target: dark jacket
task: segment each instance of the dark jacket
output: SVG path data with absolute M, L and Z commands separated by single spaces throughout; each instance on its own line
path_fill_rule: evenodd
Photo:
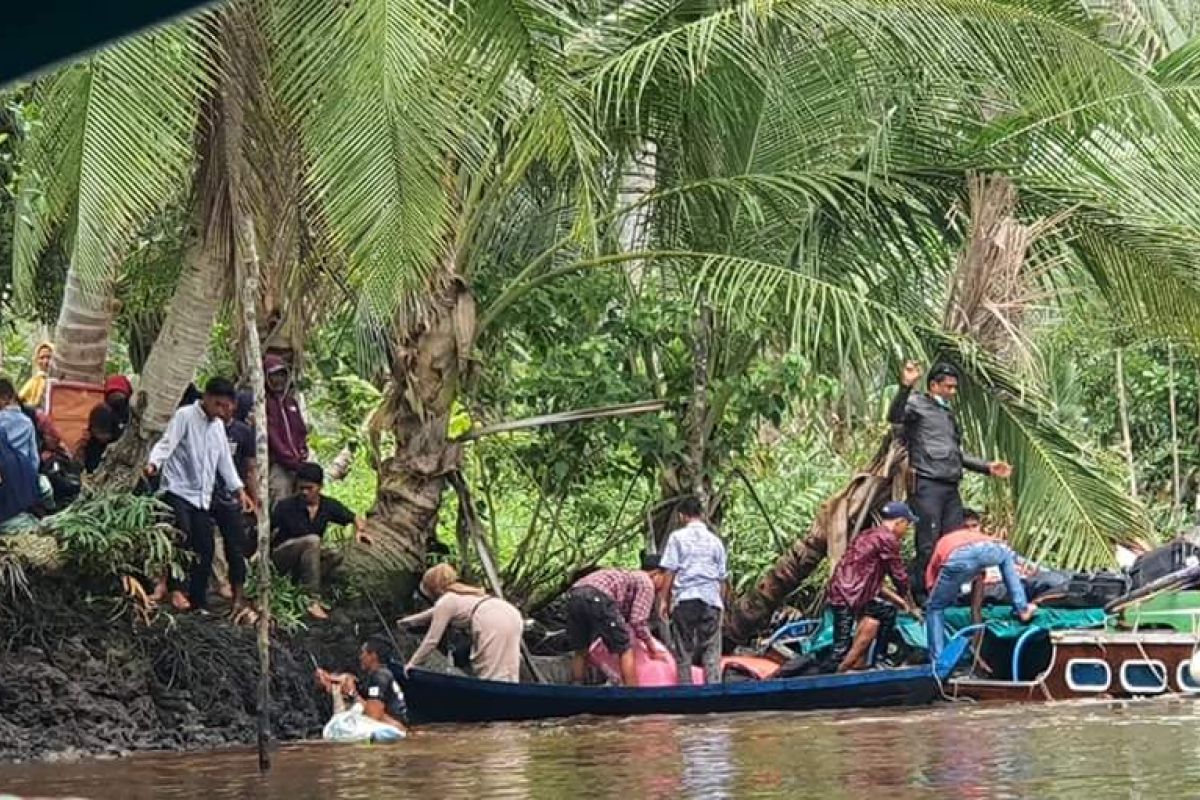
M 906 441 L 911 467 L 918 477 L 953 484 L 960 483 L 964 468 L 988 475 L 988 461 L 962 453 L 961 434 L 952 410 L 943 406 L 927 393 L 912 393 L 910 388 L 901 386 L 889 410 L 889 422 L 903 426 L 903 434 Z

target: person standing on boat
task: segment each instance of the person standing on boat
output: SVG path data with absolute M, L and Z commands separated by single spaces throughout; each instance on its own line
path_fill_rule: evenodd
M 844 672 L 855 667 L 866 654 L 872 641 L 876 642 L 878 654 L 883 655 L 894 627 L 898 607 L 910 613 L 915 613 L 915 604 L 911 601 L 909 579 L 900 550 L 900 543 L 917 517 L 906 503 L 895 501 L 884 505 L 880 512 L 880 524 L 857 535 L 850 543 L 831 576 L 826 599 L 833 615 L 834 641 L 826 669 Z M 883 585 L 886 577 L 891 578 L 895 591 L 889 590 Z M 856 623 L 859 636 L 855 636 Z
M 656 607 L 656 597 L 665 587 L 667 578 L 656 556 L 644 556 L 641 572 L 602 568 L 578 580 L 567 593 L 566 602 L 568 641 L 574 653 L 572 664 L 572 678 L 575 683 L 584 683 L 587 651 L 598 637 L 612 654 L 618 657 L 622 686 L 638 685 L 635 657 L 627 626 L 642 643 L 651 658 L 661 660 L 666 658 L 651 634 L 649 624 Z
M 1023 622 L 1028 622 L 1036 612 L 1038 605 L 1029 602 L 1016 565 L 1018 557 L 1004 541 L 987 535 L 976 529 L 960 529 L 947 534 L 938 541 L 926 570 L 925 581 L 929 594 L 926 612 L 927 641 L 931 662 L 936 663 L 945 645 L 944 613 L 957 599 L 964 583 L 973 583 L 972 610 L 977 618 L 982 596 L 984 572 L 990 567 L 998 567 L 1016 616 Z
M 987 461 L 964 453 L 961 444 L 961 432 L 950 404 L 957 394 L 959 379 L 958 371 L 949 364 L 938 364 L 928 373 L 926 393 L 913 393 L 912 389 L 921 375 L 921 366 L 910 359 L 901 372 L 900 387 L 889 409 L 889 422 L 902 427 L 914 480 L 908 499 L 917 514 L 916 557 L 912 574 L 913 584 L 919 593 L 923 588 L 921 580 L 938 539 L 946 532 L 959 528 L 963 521 L 963 507 L 959 489 L 964 469 L 1004 479 L 1011 475 L 1011 466 L 1003 461 Z
M 420 585 L 421 592 L 435 603 L 432 608 L 400 619 L 397 624 L 403 628 L 429 624 L 429 630 L 418 648 L 406 665 L 406 671 L 419 664 L 436 648 L 448 626 L 466 627 L 470 630 L 472 642 L 471 663 L 475 676 L 482 679 L 517 683 L 520 679 L 520 647 L 524 625 L 520 610 L 501 599 L 487 594 L 482 588 L 459 582 L 457 572 L 451 564 L 441 563 L 426 571 Z
M 669 535 L 660 563 L 667 576 L 663 597 L 668 614 L 680 685 L 692 683 L 691 668 L 698 660 L 704 669 L 706 683 L 721 682 L 720 658 L 721 654 L 722 589 L 727 578 L 727 557 L 724 545 L 704 522 L 702 506 L 696 497 L 686 497 L 677 508 L 684 526 Z

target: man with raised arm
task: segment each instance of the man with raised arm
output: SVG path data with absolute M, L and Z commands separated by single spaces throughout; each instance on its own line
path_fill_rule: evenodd
M 923 587 L 923 576 L 936 543 L 943 533 L 959 528 L 963 521 L 963 507 L 959 488 L 965 469 L 1003 479 L 1011 475 L 1011 466 L 1003 461 L 989 461 L 963 453 L 960 430 L 951 405 L 958 392 L 959 374 L 953 366 L 945 363 L 934 365 L 927 377 L 927 392 L 911 391 L 921 375 L 921 366 L 910 359 L 902 370 L 899 389 L 889 409 L 889 422 L 902 426 L 914 480 L 907 500 L 918 516 L 916 527 L 916 557 L 912 572 L 914 587 Z

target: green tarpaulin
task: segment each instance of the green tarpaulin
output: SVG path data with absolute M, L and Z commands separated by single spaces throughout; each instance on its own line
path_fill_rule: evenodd
M 1102 627 L 1107 617 L 1102 609 L 1044 609 L 1039 609 L 1031 625 L 1050 630 Z M 995 606 L 983 608 L 983 618 L 989 634 L 1002 639 L 1014 639 L 1029 627 L 1014 618 L 1010 606 Z M 925 625 L 913 617 L 901 614 L 897 623 L 899 631 L 909 646 L 926 648 Z M 808 653 L 828 647 L 832 644 L 832 614 L 827 610 L 821 629 L 807 642 L 802 651 Z M 948 632 L 954 632 L 970 624 L 970 609 L 966 607 L 952 607 L 945 612 L 945 622 Z

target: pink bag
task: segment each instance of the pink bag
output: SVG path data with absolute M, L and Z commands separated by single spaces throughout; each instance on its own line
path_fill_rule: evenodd
M 673 686 L 678 684 L 676 662 L 669 650 L 656 639 L 655 644 L 661 650 L 666 651 L 666 659 L 658 660 L 650 658 L 643 643 L 630 633 L 630 637 L 634 647 L 636 671 L 639 687 L 650 687 Z M 598 639 L 589 650 L 588 655 L 589 662 L 602 671 L 614 683 L 620 683 L 620 671 L 617 657 L 610 653 L 603 641 Z M 704 669 L 692 666 L 692 679 L 694 684 L 704 684 Z

